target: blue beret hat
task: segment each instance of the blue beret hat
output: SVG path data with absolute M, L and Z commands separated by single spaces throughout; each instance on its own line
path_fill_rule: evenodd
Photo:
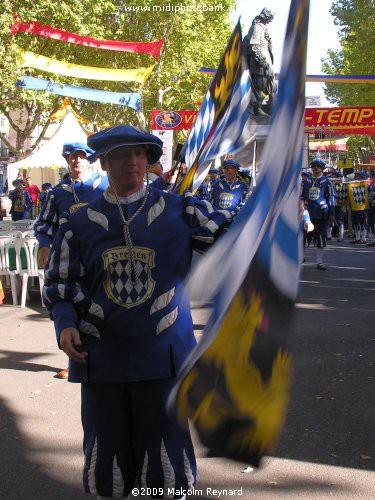
M 238 171 L 240 168 L 240 164 L 232 159 L 228 159 L 230 160 L 224 160 L 223 165 L 222 163 L 223 168 L 229 167 L 233 167 L 237 169 Z
M 319 158 L 316 158 L 311 161 L 310 166 L 311 168 L 314 165 L 318 165 L 320 167 L 324 170 L 326 166 L 326 164 L 323 160 Z
M 66 158 L 71 154 L 77 151 L 82 151 L 86 153 L 86 156 L 91 156 L 94 152 L 87 144 L 80 142 L 68 142 L 63 144 L 63 150 L 62 155 L 65 159 Z
M 111 151 L 122 146 L 146 146 L 147 150 L 147 156 L 149 164 L 154 164 L 159 160 L 163 152 L 163 142 L 157 137 L 149 133 L 140 130 L 130 125 L 119 125 L 101 131 L 88 137 L 88 145 L 94 149 L 95 153 L 90 157 L 90 161 L 94 161 L 100 157 L 104 157 Z
M 44 183 L 41 185 L 42 190 L 43 189 L 44 189 L 48 187 L 52 187 L 52 184 L 48 182 Z
M 209 173 L 214 173 L 219 174 L 219 170 L 215 168 L 211 168 L 209 171 Z
M 357 171 L 353 174 L 356 176 L 358 176 L 362 178 L 362 179 L 366 179 L 367 177 L 367 176 L 366 172 L 362 171 Z

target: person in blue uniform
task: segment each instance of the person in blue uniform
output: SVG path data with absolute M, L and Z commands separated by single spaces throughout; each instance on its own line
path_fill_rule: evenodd
M 219 210 L 223 209 L 231 211 L 242 207 L 246 200 L 249 188 L 249 186 L 237 178 L 237 174 L 241 166 L 233 159 L 223 161 L 223 169 L 225 178 L 217 181 L 213 184 L 210 194 L 210 200 L 214 209 Z
M 99 174 L 92 174 L 88 171 L 89 165 L 88 156 L 92 154 L 93 150 L 83 143 L 77 142 L 72 142 L 63 144 L 63 150 L 62 154 L 68 164 L 70 175 L 49 192 L 41 212 L 34 226 L 35 231 L 39 246 L 38 260 L 40 267 L 44 267 L 49 255 L 51 245 L 56 234 L 59 224 L 59 220 L 63 213 L 67 212 L 71 213 L 83 206 L 97 197 L 103 192 L 108 185 L 108 181 L 106 177 Z
M 344 220 L 343 207 L 339 206 L 336 198 L 336 202 L 334 218 L 334 225 L 338 225 L 338 237 L 337 241 L 340 242 L 344 241 Z M 343 180 L 343 175 L 337 170 L 333 168 L 327 173 L 326 177 L 329 178 L 336 188 L 337 184 L 342 184 Z M 330 240 L 332 239 L 332 233 L 333 225 L 329 225 L 327 231 L 327 239 Z
M 351 207 L 351 211 L 352 223 L 355 234 L 355 239 L 349 243 L 356 244 L 366 244 L 367 232 L 367 219 L 366 215 L 367 210 L 359 207 L 358 206 L 355 199 L 351 197 L 349 197 Z M 364 181 L 367 179 L 367 175 L 365 171 L 356 171 L 354 175 L 354 181 Z M 368 186 L 366 186 L 367 193 L 368 195 Z
M 39 195 L 39 202 L 41 206 L 42 206 L 47 197 L 48 193 L 52 188 L 52 184 L 48 182 L 41 184 L 41 191 Z
M 163 191 L 143 182 L 148 165 L 157 162 L 162 153 L 162 140 L 125 124 L 104 130 L 88 138 L 88 145 L 94 149 L 93 159 L 100 158 L 103 170 L 107 171 L 110 186 L 104 194 L 75 213 L 66 216 L 61 222 L 46 269 L 43 297 L 55 323 L 58 345 L 69 357 L 69 381 L 82 383 L 82 415 L 85 461 L 83 477 L 85 490 L 100 497 L 126 497 L 136 485 L 144 495 L 161 498 L 168 496 L 179 498 L 194 485 L 196 472 L 195 458 L 188 427 L 181 429 L 166 412 L 166 402 L 178 371 L 195 345 L 195 340 L 189 302 L 183 283 L 191 264 L 194 241 L 213 243 L 217 231 L 227 225 L 233 216 L 227 210 L 213 211 L 209 204 L 194 197 L 188 192 L 183 196 Z
M 312 178 L 306 178 L 303 182 L 303 189 L 302 196 L 306 203 L 314 229 L 312 233 L 313 242 L 316 249 L 317 265 L 317 269 L 322 270 L 326 269 L 323 259 L 323 252 L 326 245 L 326 239 L 328 223 L 333 224 L 334 218 L 334 212 L 336 203 L 335 196 L 335 189 L 331 181 L 322 174 L 326 165 L 324 161 L 317 157 L 309 164 L 312 171 Z
M 10 212 L 13 221 L 23 220 L 28 218 L 28 214 L 33 204 L 32 199 L 28 192 L 24 188 L 22 179 L 17 179 L 13 182 L 14 190 L 9 191 L 8 196 L 12 202 Z
M 89 171 L 89 163 L 88 158 L 94 151 L 85 144 L 80 142 L 70 142 L 64 144 L 62 154 L 68 164 L 70 175 L 50 191 L 48 193 L 45 200 L 40 214 L 34 226 L 35 234 L 39 245 L 38 254 L 38 264 L 40 268 L 44 268 L 50 253 L 50 249 L 58 228 L 63 214 L 67 212 L 72 213 L 96 198 L 101 195 L 108 185 L 108 180 L 106 176 L 95 173 L 91 174 Z M 63 369 L 57 373 L 57 377 L 61 379 L 68 379 L 68 369 Z

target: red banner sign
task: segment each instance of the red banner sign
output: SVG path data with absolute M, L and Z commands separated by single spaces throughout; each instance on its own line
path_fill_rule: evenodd
M 197 111 L 184 110 L 178 111 L 164 111 L 152 110 L 152 130 L 180 130 L 184 129 L 186 130 L 191 129 L 197 113 Z
M 333 108 L 305 108 L 305 127 L 316 127 L 329 126 L 334 128 L 343 127 L 353 128 L 358 127 L 375 127 L 375 107 L 337 107 Z
M 305 108 L 305 126 L 307 129 L 320 129 L 323 127 L 329 127 L 329 131 L 344 134 L 349 134 L 367 133 L 372 136 L 375 132 L 375 107 L 367 107 Z M 152 110 L 152 130 L 158 130 L 173 129 L 171 130 L 191 129 L 196 115 L 197 111 L 186 110 L 174 111 L 164 111 Z

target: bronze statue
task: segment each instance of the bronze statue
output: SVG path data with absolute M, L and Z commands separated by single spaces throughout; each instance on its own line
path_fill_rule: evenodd
M 273 20 L 274 15 L 268 8 L 263 8 L 260 14 L 255 17 L 247 35 L 244 39 L 245 49 L 253 83 L 253 93 L 251 103 L 251 111 L 254 116 L 266 116 L 270 114 L 275 90 L 275 80 L 273 70 L 273 62 L 272 43 L 267 28 L 267 24 Z M 267 96 L 267 102 L 263 103 Z

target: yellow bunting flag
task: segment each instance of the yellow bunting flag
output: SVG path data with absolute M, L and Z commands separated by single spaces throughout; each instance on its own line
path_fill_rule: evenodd
M 73 64 L 60 61 L 30 52 L 19 49 L 20 52 L 17 60 L 19 67 L 29 67 L 56 74 L 73 77 L 87 79 L 109 81 L 132 81 L 144 84 L 153 71 L 154 65 L 147 67 L 143 67 L 135 69 L 111 69 Z

